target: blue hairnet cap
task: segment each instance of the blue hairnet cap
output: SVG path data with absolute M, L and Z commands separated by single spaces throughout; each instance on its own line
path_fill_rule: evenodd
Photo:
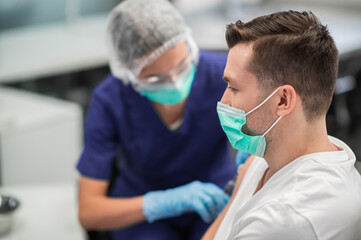
M 171 3 L 166 0 L 126 0 L 115 7 L 110 13 L 108 18 L 107 35 L 107 39 L 109 54 L 109 63 L 113 75 L 121 79 L 126 83 L 137 83 L 137 77 L 143 68 L 153 62 L 158 58 L 166 51 L 180 42 L 186 42 L 190 50 L 191 56 L 194 62 L 198 62 L 198 49 L 182 16 L 174 7 Z

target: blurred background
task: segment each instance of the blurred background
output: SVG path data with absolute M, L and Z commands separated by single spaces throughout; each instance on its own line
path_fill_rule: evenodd
M 11 195 L 19 199 L 21 205 L 14 213 L 10 230 L 0 235 L 1 239 L 87 239 L 78 223 L 76 215 L 76 176 L 75 165 L 82 148 L 83 130 L 83 123 L 92 90 L 109 72 L 105 39 L 105 32 L 107 13 L 121 0 L 0 0 L 0 194 Z M 200 48 L 228 52 L 224 36 L 226 25 L 239 19 L 246 21 L 258 16 L 281 10 L 311 10 L 326 24 L 335 40 L 340 53 L 339 73 L 333 101 L 327 117 L 329 134 L 337 137 L 346 142 L 354 151 L 359 162 L 361 158 L 361 0 L 219 0 L 173 0 L 172 2 L 181 12 L 192 30 L 194 37 Z M 0 229 L 5 224 L 0 213 Z

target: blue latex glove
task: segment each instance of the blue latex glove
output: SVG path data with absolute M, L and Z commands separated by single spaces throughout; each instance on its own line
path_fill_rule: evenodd
M 192 183 L 171 189 L 166 190 L 152 191 L 144 195 L 143 202 L 143 212 L 149 223 L 159 219 L 170 217 L 180 216 L 181 214 L 194 211 L 198 213 L 203 220 L 208 223 L 215 219 L 222 210 L 229 200 L 229 196 L 219 187 L 212 183 L 204 183 L 197 181 L 190 182 Z
M 245 152 L 239 150 L 236 154 L 235 159 L 235 163 L 237 167 L 238 167 L 243 164 L 244 164 L 244 163 L 248 158 L 250 155 L 249 153 Z

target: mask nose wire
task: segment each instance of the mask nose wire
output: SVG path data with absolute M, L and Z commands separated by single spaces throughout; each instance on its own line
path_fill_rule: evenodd
M 275 91 L 270 94 L 267 98 L 254 108 L 244 115 L 246 115 L 246 116 L 256 110 L 260 107 L 275 94 L 280 88 L 279 86 Z

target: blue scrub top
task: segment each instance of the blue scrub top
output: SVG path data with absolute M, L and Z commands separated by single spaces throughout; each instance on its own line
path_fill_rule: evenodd
M 84 176 L 101 180 L 109 180 L 113 172 L 117 173 L 109 191 L 109 196 L 116 197 L 128 197 L 142 195 L 149 191 L 176 187 L 197 180 L 204 182 L 212 182 L 223 188 L 227 181 L 232 178 L 236 171 L 235 165 L 232 161 L 227 138 L 220 125 L 216 109 L 216 104 L 221 98 L 226 87 L 226 83 L 222 79 L 226 58 L 225 54 L 201 51 L 196 74 L 186 105 L 181 126 L 175 131 L 169 130 L 158 115 L 149 100 L 141 96 L 129 85 L 124 85 L 122 81 L 110 75 L 94 90 L 88 112 L 85 129 L 85 145 L 77 166 L 78 171 Z M 113 164 L 114 155 L 118 161 Z

